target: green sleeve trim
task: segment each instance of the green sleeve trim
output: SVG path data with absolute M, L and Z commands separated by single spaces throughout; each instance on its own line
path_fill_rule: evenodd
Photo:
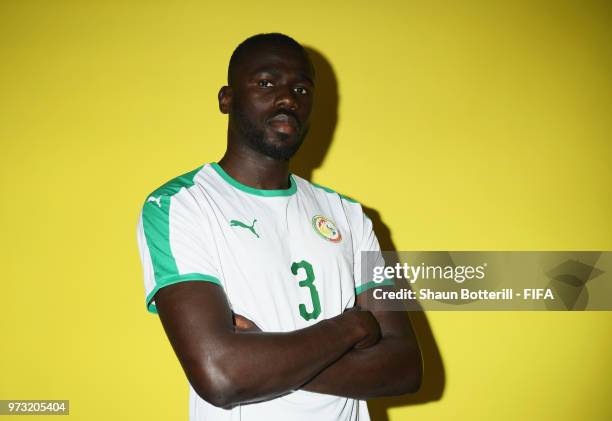
M 192 273 L 188 274 L 176 275 L 168 277 L 161 282 L 156 284 L 155 288 L 150 292 L 146 298 L 146 306 L 148 311 L 154 314 L 158 314 L 155 303 L 152 302 L 155 295 L 160 289 L 164 287 L 182 282 L 191 281 L 201 281 L 210 282 L 219 286 L 222 287 L 222 285 L 218 278 L 210 275 L 206 275 L 197 273 Z
M 289 196 L 294 194 L 297 190 L 297 186 L 293 176 L 289 175 L 289 181 L 290 187 L 287 189 L 270 189 L 272 190 L 259 189 L 245 185 L 234 179 L 217 163 L 213 161 L 210 165 L 225 181 L 234 187 L 244 192 L 255 195 L 267 197 L 282 196 Z
M 175 259 L 172 253 L 169 237 L 169 213 L 171 196 L 162 195 L 157 198 L 158 202 L 149 202 L 145 203 L 142 214 L 143 228 L 154 271 L 154 276 L 156 283 L 169 276 L 179 275 Z
M 380 282 L 376 282 L 372 281 L 365 284 L 359 286 L 355 288 L 355 295 L 358 295 L 368 290 L 376 287 L 389 286 L 394 286 L 394 284 L 393 280 L 389 279 L 385 279 L 384 281 Z
M 160 279 L 164 279 L 170 276 L 178 275 L 178 271 L 174 257 L 171 248 L 169 236 L 169 216 L 172 197 L 176 194 L 183 188 L 187 188 L 193 186 L 195 177 L 202 167 L 199 168 L 175 178 L 158 188 L 147 198 L 142 211 L 143 228 L 154 271 L 155 282 L 159 283 Z

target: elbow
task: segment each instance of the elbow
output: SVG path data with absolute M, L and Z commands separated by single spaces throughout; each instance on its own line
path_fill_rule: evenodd
M 204 400 L 214 406 L 219 408 L 226 409 L 230 409 L 239 403 L 234 399 L 230 391 L 222 390 L 218 388 L 203 387 L 193 388 L 199 396 Z
M 207 381 L 202 383 L 192 385 L 196 393 L 204 400 L 214 406 L 225 409 L 230 409 L 240 403 L 235 393 L 231 388 L 223 386 L 222 384 L 212 383 Z
M 395 395 L 413 394 L 418 392 L 422 386 L 423 368 L 423 363 L 420 351 L 418 348 L 409 352 L 409 358 L 405 359 L 405 363 L 403 365 L 404 369 L 400 370 L 401 374 L 398 379 L 397 389 L 394 394 Z
M 410 365 L 411 369 L 411 372 L 409 376 L 407 376 L 409 380 L 406 386 L 406 393 L 417 393 L 420 389 L 422 385 L 424 367 L 421 353 L 418 347 L 414 350 Z
M 417 393 L 420 389 L 422 385 L 422 367 L 420 364 L 407 378 L 403 385 L 403 389 L 402 394 L 412 394 Z
M 236 378 L 229 369 L 223 366 L 223 364 L 217 364 L 212 362 L 198 368 L 197 373 L 190 381 L 195 392 L 204 400 L 216 407 L 226 409 L 230 409 L 241 402 L 240 393 L 241 388 L 234 379 Z

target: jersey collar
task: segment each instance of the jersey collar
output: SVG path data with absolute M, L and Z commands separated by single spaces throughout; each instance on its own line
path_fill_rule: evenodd
M 291 174 L 289 176 L 289 181 L 290 185 L 288 189 L 268 190 L 262 189 L 258 189 L 242 184 L 233 178 L 220 166 L 215 162 L 210 164 L 215 171 L 228 183 L 234 187 L 240 190 L 253 195 L 269 197 L 280 196 L 292 196 L 297 190 L 296 182 Z

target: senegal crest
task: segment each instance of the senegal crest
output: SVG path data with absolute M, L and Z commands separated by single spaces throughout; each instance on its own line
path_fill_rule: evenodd
M 312 225 L 315 231 L 324 238 L 334 243 L 339 243 L 342 239 L 340 232 L 333 221 L 321 215 L 317 215 L 312 218 Z

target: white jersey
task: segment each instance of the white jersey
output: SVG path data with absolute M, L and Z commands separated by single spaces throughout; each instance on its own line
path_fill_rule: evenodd
M 360 204 L 331 190 L 309 182 L 295 175 L 290 175 L 290 188 L 281 190 L 262 190 L 243 185 L 229 175 L 217 163 L 211 163 L 170 181 L 152 193 L 145 202 L 138 225 L 138 241 L 143 267 L 147 310 L 156 313 L 154 295 L 160 288 L 183 281 L 201 281 L 215 283 L 223 289 L 233 311 L 251 320 L 266 332 L 286 332 L 304 328 L 338 315 L 354 305 L 356 295 L 371 287 L 380 285 L 361 278 L 361 251 L 381 251 L 370 221 L 363 212 Z M 366 421 L 370 419 L 365 401 L 303 391 L 297 391 L 265 402 L 241 405 L 228 410 L 216 407 L 203 400 L 190 385 L 190 421 L 278 421 L 293 420 Z

